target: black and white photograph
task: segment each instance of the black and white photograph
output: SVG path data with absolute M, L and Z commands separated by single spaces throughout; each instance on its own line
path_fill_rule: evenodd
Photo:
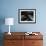
M 19 23 L 36 23 L 36 9 L 19 9 L 18 12 L 18 19 Z

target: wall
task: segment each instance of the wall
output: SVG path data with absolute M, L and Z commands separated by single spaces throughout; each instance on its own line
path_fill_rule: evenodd
M 2 20 L 3 19 L 4 21 L 4 18 L 9 17 L 13 17 L 15 20 L 14 26 L 11 27 L 11 32 L 15 32 L 13 31 L 18 32 L 18 31 L 21 32 L 27 32 L 27 31 L 31 32 L 32 30 L 32 32 L 37 31 L 39 31 L 43 33 L 44 34 L 46 34 L 45 31 L 46 33 L 46 0 L 0 0 L 0 19 Z M 18 9 L 36 9 L 36 24 L 19 24 L 18 21 Z M 7 26 L 3 23 L 1 23 L 0 26 L 0 32 L 6 32 L 7 31 L 8 33 L 8 26 Z

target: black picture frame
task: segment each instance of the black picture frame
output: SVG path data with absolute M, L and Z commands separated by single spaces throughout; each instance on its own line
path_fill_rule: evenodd
M 23 24 L 27 24 L 32 23 L 32 24 L 36 23 L 36 9 L 18 9 L 18 23 Z

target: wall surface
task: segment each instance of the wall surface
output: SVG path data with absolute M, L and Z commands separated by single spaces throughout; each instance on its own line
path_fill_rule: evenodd
M 23 32 L 27 31 L 31 32 L 32 31 L 36 31 L 45 32 L 46 30 L 46 20 L 45 22 L 46 18 L 46 5 L 45 7 L 46 3 L 46 0 L 0 0 L 1 3 L 0 8 L 1 12 L 0 17 L 2 19 L 8 17 L 13 17 L 15 20 L 14 24 L 11 28 L 11 31 L 15 32 L 13 31 L 20 31 L 22 32 L 25 31 Z M 18 21 L 18 9 L 36 9 L 36 24 L 19 24 Z M 8 26 L 4 24 L 2 24 L 1 27 L 1 31 L 3 32 L 8 31 Z

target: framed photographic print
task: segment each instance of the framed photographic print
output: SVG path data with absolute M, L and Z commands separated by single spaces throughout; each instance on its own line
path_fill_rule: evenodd
M 18 22 L 21 23 L 36 23 L 36 9 L 18 9 Z

